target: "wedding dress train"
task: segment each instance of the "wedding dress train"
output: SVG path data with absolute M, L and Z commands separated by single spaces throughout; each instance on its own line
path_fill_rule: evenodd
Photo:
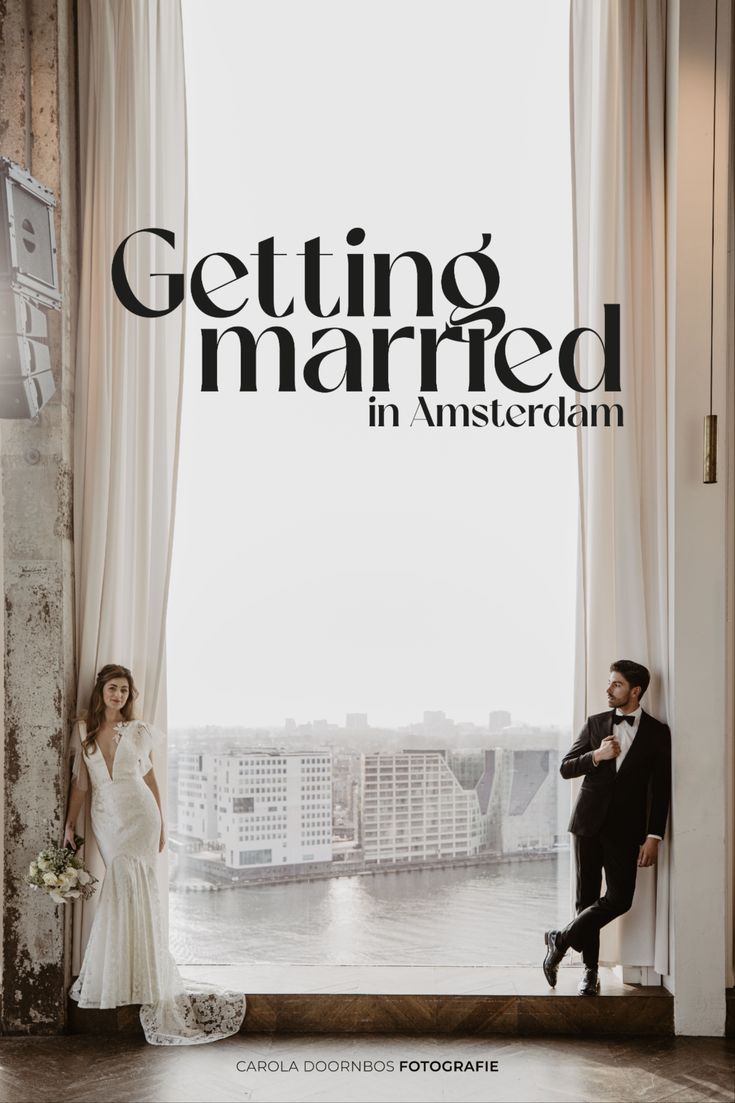
M 109 1008 L 127 1004 L 141 1004 L 140 1018 L 148 1043 L 163 1045 L 194 1044 L 218 1040 L 237 1033 L 244 1018 L 246 1002 L 242 994 L 182 978 L 165 941 L 156 875 L 161 820 L 156 800 L 143 778 L 151 768 L 152 730 L 143 721 L 129 721 L 115 726 L 116 750 L 110 771 L 100 748 L 90 755 L 84 755 L 78 740 L 72 778 L 81 790 L 92 786 L 91 811 L 92 827 L 106 870 L 81 970 L 69 993 L 82 1007 Z

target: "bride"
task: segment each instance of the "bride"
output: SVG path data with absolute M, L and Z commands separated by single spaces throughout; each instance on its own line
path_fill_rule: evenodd
M 138 696 L 130 670 L 112 663 L 99 670 L 86 718 L 75 726 L 72 782 L 63 843 L 74 849 L 75 825 L 91 782 L 91 824 L 106 870 L 81 970 L 69 994 L 81 1007 L 108 1008 L 126 1004 L 141 1004 L 140 1017 L 148 1043 L 163 1045 L 192 1044 L 217 1040 L 237 1033 L 245 1015 L 244 995 L 182 979 L 164 938 L 156 876 L 156 860 L 166 841 L 158 786 L 151 758 L 155 736 L 162 737 L 151 725 L 133 718 L 133 700 Z

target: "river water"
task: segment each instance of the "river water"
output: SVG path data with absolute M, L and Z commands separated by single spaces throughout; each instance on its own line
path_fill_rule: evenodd
M 569 854 L 564 852 L 551 858 L 505 862 L 495 865 L 389 873 L 211 892 L 170 894 L 170 946 L 180 964 L 278 963 L 341 965 L 479 965 L 498 966 L 538 964 L 545 929 L 566 924 L 571 917 L 569 895 Z

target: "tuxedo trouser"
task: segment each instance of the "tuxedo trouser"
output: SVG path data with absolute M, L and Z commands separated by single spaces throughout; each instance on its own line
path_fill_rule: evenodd
M 594 836 L 573 836 L 577 880 L 576 889 L 576 917 L 562 932 L 562 938 L 569 946 L 581 952 L 585 966 L 597 967 L 599 956 L 599 932 L 603 926 L 629 910 L 632 904 L 635 888 L 639 850 L 639 842 L 622 839 L 615 832 L 603 832 Z M 603 869 L 605 874 L 606 888 L 605 894 L 601 896 Z

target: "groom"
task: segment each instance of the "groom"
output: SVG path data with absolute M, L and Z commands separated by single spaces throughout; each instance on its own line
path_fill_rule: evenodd
M 562 778 L 584 777 L 568 828 L 573 835 L 577 878 L 575 919 L 563 929 L 545 932 L 547 951 L 542 967 L 549 985 L 555 988 L 559 963 L 570 947 L 582 952 L 584 971 L 578 990 L 580 995 L 596 995 L 599 991 L 598 964 L 600 928 L 632 907 L 637 868 L 654 865 L 666 826 L 671 790 L 669 728 L 642 710 L 640 701 L 650 682 L 650 673 L 645 667 L 628 659 L 612 663 L 607 691 L 609 711 L 590 716 L 577 739 L 560 764 Z M 605 895 L 600 895 L 603 869 L 606 883 Z

